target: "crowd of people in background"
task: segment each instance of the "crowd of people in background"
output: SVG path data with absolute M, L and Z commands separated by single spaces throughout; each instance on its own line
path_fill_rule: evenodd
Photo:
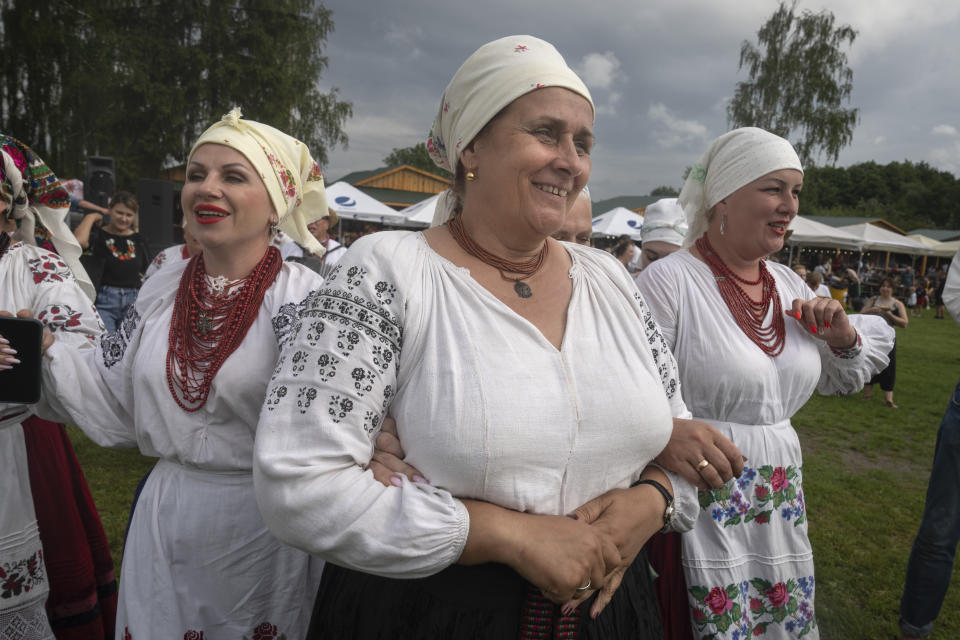
M 345 247 L 334 236 L 338 214 L 328 206 L 321 171 L 303 142 L 233 110 L 202 133 L 189 152 L 182 198 L 184 242 L 153 255 L 138 228 L 139 203 L 132 193 L 118 190 L 104 208 L 70 194 L 26 144 L 4 137 L 0 210 L 0 310 L 43 322 L 42 397 L 38 404 L 0 403 L 0 637 L 218 640 L 347 637 L 817 638 L 813 552 L 808 536 L 801 447 L 790 420 L 814 392 L 850 395 L 878 383 L 892 409 L 897 329 L 933 305 L 942 319 L 946 270 L 845 260 L 835 250 L 791 260 L 784 243 L 799 206 L 804 167 L 788 140 L 749 126 L 718 136 L 696 162 L 679 196 L 648 205 L 640 238 L 620 237 L 605 251 L 592 248 L 590 179 L 595 111 L 590 91 L 550 43 L 528 36 L 511 36 L 485 44 L 464 62 L 442 95 L 426 147 L 436 163 L 454 176 L 431 230 L 372 233 Z M 69 421 L 103 447 L 135 447 L 157 461 L 134 497 L 118 591 L 100 522 L 63 426 Z M 0 376 L 22 363 L 0 335 Z M 66 212 L 71 203 L 87 212 L 69 229 Z M 904 625 L 904 633 L 929 632 L 928 619 Z

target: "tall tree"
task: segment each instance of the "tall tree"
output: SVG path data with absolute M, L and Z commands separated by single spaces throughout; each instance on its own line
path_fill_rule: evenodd
M 63 175 L 75 175 L 87 154 L 115 156 L 121 185 L 134 186 L 136 177 L 155 177 L 161 166 L 183 162 L 196 135 L 234 106 L 241 107 L 246 117 L 268 123 L 303 140 L 321 165 L 327 164 L 329 151 L 348 142 L 342 126 L 352 113 L 351 104 L 340 99 L 337 90 L 321 91 L 318 82 L 328 63 L 322 48 L 333 27 L 331 12 L 313 0 L 175 0 L 160 3 L 153 0 L 131 0 L 121 3 L 65 3 L 54 0 L 0 0 L 0 54 L 6 62 L 0 72 L 0 128 L 34 145 L 42 156 Z
M 385 166 L 395 166 L 405 164 L 418 169 L 446 178 L 451 177 L 450 173 L 437 166 L 430 156 L 426 148 L 425 143 L 419 143 L 413 146 L 402 148 L 393 148 L 390 154 L 383 159 Z
M 849 99 L 853 84 L 853 75 L 842 47 L 854 43 L 857 33 L 850 25 L 836 26 L 833 14 L 826 10 L 816 13 L 806 10 L 797 15 L 795 1 L 789 5 L 783 2 L 757 33 L 759 43 L 742 42 L 739 69 L 748 68 L 750 81 L 738 83 L 732 100 L 728 107 L 728 119 L 732 126 L 758 126 L 792 140 L 805 166 L 823 154 L 830 162 L 835 162 L 841 149 L 851 142 L 859 109 L 842 107 Z
M 679 191 L 675 188 L 670 186 L 665 185 L 661 185 L 651 190 L 649 196 L 672 197 L 676 197 L 679 195 Z

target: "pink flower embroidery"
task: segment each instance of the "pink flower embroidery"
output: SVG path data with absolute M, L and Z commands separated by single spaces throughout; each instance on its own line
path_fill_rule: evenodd
M 263 622 L 254 629 L 253 634 L 253 640 L 274 640 L 277 636 L 278 631 L 276 625 L 273 625 L 269 622 Z
M 768 597 L 773 607 L 781 607 L 788 603 L 790 594 L 787 590 L 786 586 L 782 581 L 770 588 L 766 590 L 764 594 Z
M 704 601 L 710 608 L 714 614 L 721 614 L 731 609 L 733 605 L 728 596 L 726 590 L 722 587 L 713 587 Z
M 771 485 L 774 491 L 781 491 L 787 489 L 789 486 L 789 481 L 786 470 L 782 467 L 776 467 L 773 471 L 771 477 Z
M 529 48 L 525 45 L 519 45 L 515 48 L 514 52 L 526 52 Z

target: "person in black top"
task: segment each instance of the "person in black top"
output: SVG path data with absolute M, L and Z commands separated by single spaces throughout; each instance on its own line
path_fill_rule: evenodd
M 100 226 L 105 217 L 97 212 L 87 214 L 73 232 L 79 243 L 91 256 L 90 263 L 100 274 L 95 305 L 108 332 L 114 332 L 125 314 L 136 298 L 145 272 L 151 260 L 145 240 L 137 231 L 138 202 L 132 193 L 118 190 L 110 200 L 107 224 Z

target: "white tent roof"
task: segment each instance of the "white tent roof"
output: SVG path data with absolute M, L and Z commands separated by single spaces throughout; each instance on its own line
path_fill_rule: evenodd
M 636 213 L 623 207 L 617 207 L 611 210 L 594 217 L 592 222 L 593 236 L 618 236 L 626 234 L 636 241 L 641 241 L 641 229 L 643 222 L 643 217 Z
M 440 194 L 437 194 L 418 202 L 403 209 L 398 212 L 406 218 L 405 226 L 424 228 L 429 227 L 432 222 Z
M 340 218 L 374 222 L 392 225 L 405 223 L 406 218 L 398 212 L 361 191 L 349 183 L 339 181 L 326 187 L 326 194 L 328 206 L 335 210 Z
M 869 223 L 860 224 L 837 227 L 841 230 L 860 238 L 864 243 L 862 251 L 886 251 L 896 253 L 916 255 L 930 255 L 930 250 L 915 240 Z
M 910 234 L 907 237 L 921 244 L 930 250 L 930 255 L 938 257 L 952 257 L 960 247 L 960 241 L 941 242 L 920 234 Z
M 822 246 L 858 250 L 863 246 L 864 242 L 861 238 L 837 228 L 796 215 L 789 228 L 793 231 L 787 243 L 794 246 Z

